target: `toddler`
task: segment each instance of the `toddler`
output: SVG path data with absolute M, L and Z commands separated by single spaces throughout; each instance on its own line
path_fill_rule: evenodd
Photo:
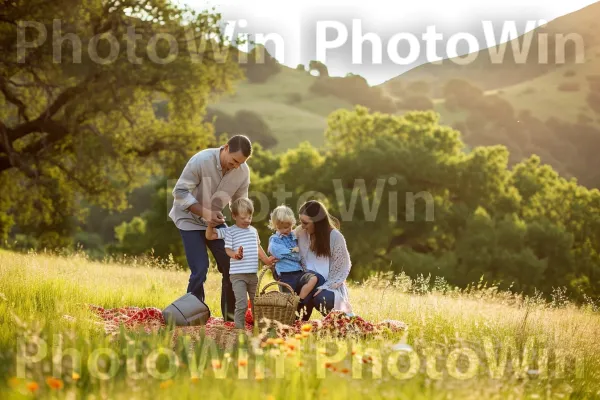
M 291 286 L 294 291 L 299 294 L 300 300 L 298 311 L 304 308 L 306 302 L 308 302 L 314 293 L 314 288 L 324 284 L 325 280 L 323 276 L 313 271 L 307 271 L 302 264 L 297 241 L 293 228 L 296 223 L 293 210 L 283 204 L 275 208 L 271 214 L 269 228 L 276 231 L 269 239 L 268 252 L 278 260 L 275 265 L 274 275 L 277 280 L 286 283 Z M 287 291 L 287 288 L 282 288 Z
M 226 253 L 231 258 L 229 274 L 236 301 L 235 306 L 234 322 L 237 329 L 243 329 L 245 325 L 245 316 L 248 306 L 247 294 L 249 296 L 252 308 L 258 282 L 258 273 L 259 259 L 266 265 L 271 265 L 275 258 L 267 256 L 260 244 L 260 240 L 257 230 L 251 225 L 254 209 L 252 201 L 248 198 L 239 198 L 231 203 L 230 208 L 235 225 L 224 228 L 216 228 L 209 224 L 206 233 L 206 240 L 224 239 Z

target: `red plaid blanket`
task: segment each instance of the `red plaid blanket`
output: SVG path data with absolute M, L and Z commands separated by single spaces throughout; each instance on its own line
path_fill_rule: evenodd
M 310 324 L 312 333 L 319 333 L 342 337 L 351 334 L 366 336 L 379 334 L 385 332 L 393 333 L 405 331 L 408 327 L 403 322 L 394 320 L 386 320 L 379 323 L 371 323 L 358 316 L 350 316 L 340 311 L 333 311 L 321 320 L 311 320 L 307 322 L 297 321 L 291 326 L 280 325 L 277 329 L 277 333 L 283 337 L 301 333 L 303 325 Z M 152 307 L 141 308 L 137 307 L 123 307 L 108 309 L 94 305 L 89 305 L 90 309 L 101 318 L 107 333 L 116 333 L 121 325 L 127 329 L 142 328 L 147 332 L 155 331 L 166 325 L 160 309 Z M 216 330 L 234 330 L 234 322 L 226 322 L 220 317 L 210 317 L 205 326 L 191 327 L 177 327 L 177 329 L 192 330 L 204 329 L 207 336 L 214 336 Z M 246 311 L 246 331 L 253 331 L 253 318 L 250 308 Z

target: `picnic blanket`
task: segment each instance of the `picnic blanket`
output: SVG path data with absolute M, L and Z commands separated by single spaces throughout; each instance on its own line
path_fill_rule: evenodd
M 356 315 L 350 316 L 343 312 L 334 310 L 329 313 L 322 320 L 296 321 L 292 326 L 276 323 L 274 326 L 276 335 L 283 338 L 300 334 L 306 329 L 306 325 L 310 325 L 310 331 L 314 334 L 330 335 L 336 337 L 345 337 L 349 335 L 357 335 L 363 337 L 375 336 L 384 333 L 394 333 L 406 331 L 407 326 L 404 322 L 395 320 L 385 320 L 378 323 L 371 323 Z M 160 309 L 153 307 L 135 307 L 131 306 L 107 309 L 96 305 L 88 305 L 93 312 L 100 318 L 107 334 L 117 334 L 122 326 L 126 329 L 142 329 L 148 333 L 156 331 L 166 326 Z M 205 336 L 215 339 L 222 336 L 224 332 L 236 332 L 234 321 L 225 321 L 220 317 L 211 317 L 204 326 L 176 327 L 176 334 L 191 334 L 196 337 L 202 331 Z M 246 313 L 245 331 L 250 334 L 254 327 L 251 309 L 249 308 Z

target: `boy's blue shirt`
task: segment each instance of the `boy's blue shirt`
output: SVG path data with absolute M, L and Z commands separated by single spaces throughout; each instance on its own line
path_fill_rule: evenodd
M 288 272 L 303 271 L 300 260 L 301 260 L 299 253 L 290 251 L 291 249 L 298 246 L 297 240 L 295 235 L 292 231 L 288 236 L 281 235 L 279 232 L 275 232 L 269 239 L 269 252 L 280 260 L 276 263 L 275 268 L 277 273 Z

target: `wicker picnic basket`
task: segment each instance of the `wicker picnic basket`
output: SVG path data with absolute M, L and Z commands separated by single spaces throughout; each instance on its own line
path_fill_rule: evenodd
M 255 324 L 263 326 L 263 318 L 276 321 L 286 325 L 292 325 L 296 318 L 296 313 L 300 298 L 290 286 L 283 282 L 276 281 L 268 283 L 259 293 L 262 278 L 269 269 L 268 267 L 263 267 L 258 282 L 253 307 L 253 315 Z M 287 293 L 279 291 L 272 291 L 266 292 L 267 287 L 278 285 L 286 287 L 291 292 Z

